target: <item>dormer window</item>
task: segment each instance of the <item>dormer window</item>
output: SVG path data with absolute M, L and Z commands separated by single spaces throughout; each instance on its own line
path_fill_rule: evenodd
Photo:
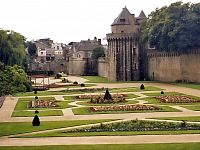
M 125 19 L 120 19 L 120 22 L 125 22 Z

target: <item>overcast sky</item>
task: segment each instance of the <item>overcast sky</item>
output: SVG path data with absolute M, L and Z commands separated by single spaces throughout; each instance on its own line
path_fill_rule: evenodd
M 10 29 L 20 33 L 25 36 L 29 40 L 43 38 L 50 38 L 57 42 L 69 43 L 70 41 L 74 41 L 87 40 L 88 38 L 92 39 L 95 37 L 103 39 L 111 30 L 110 26 L 114 20 L 119 14 L 121 12 L 122 8 L 126 6 L 132 14 L 138 15 L 142 9 L 147 15 L 158 7 L 159 8 L 165 5 L 169 5 L 177 0 L 0 0 L 0 28 L 6 29 Z M 195 3 L 200 2 L 200 0 L 183 0 L 183 2 L 190 2 Z

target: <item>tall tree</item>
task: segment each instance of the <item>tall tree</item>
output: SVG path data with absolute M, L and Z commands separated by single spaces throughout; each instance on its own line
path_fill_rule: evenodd
M 95 48 L 92 52 L 92 58 L 94 59 L 98 59 L 100 57 L 105 57 L 105 49 L 102 47 L 99 47 Z
M 16 32 L 7 30 L 2 30 L 1 28 L 0 33 L 0 60 L 6 65 L 12 65 L 16 64 L 22 66 L 24 61 L 26 57 L 25 46 L 25 37 L 20 34 Z
M 32 41 L 27 41 L 26 44 L 26 46 L 28 50 L 28 52 L 30 56 L 34 56 L 36 53 L 37 48 L 36 47 L 35 43 L 31 42 Z
M 176 2 L 167 7 L 166 6 L 156 10 L 150 14 L 146 22 L 143 24 L 142 29 L 142 37 L 143 41 L 147 41 L 152 45 L 156 47 L 156 49 L 166 51 L 183 51 L 187 49 L 199 47 L 200 45 L 200 3 L 194 4 L 180 2 Z

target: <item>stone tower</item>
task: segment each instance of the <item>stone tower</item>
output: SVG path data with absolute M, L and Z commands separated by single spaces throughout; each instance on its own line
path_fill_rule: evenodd
M 109 80 L 112 81 L 118 81 L 123 80 L 121 81 L 139 80 L 140 78 L 140 56 L 139 45 L 140 27 L 141 23 L 146 17 L 143 11 L 142 10 L 139 16 L 140 17 L 135 17 L 135 15 L 130 13 L 128 9 L 125 7 L 119 15 L 114 21 L 111 26 L 112 33 L 107 34 L 108 48 L 108 52 L 109 72 Z

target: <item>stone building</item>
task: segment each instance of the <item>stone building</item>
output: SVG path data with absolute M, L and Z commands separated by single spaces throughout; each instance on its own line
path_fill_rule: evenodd
M 69 70 L 68 74 L 73 75 L 88 75 L 98 71 L 95 69 L 95 65 L 91 58 L 92 56 L 92 52 L 96 47 L 101 46 L 101 40 L 94 37 L 94 39 L 93 40 L 87 39 L 89 40 L 82 40 L 79 42 L 72 42 L 72 46 L 68 54 L 68 59 L 67 57 L 68 62 L 68 66 Z
M 108 52 L 107 59 L 109 66 L 109 70 L 108 77 L 110 81 L 122 80 L 124 81 L 135 80 L 139 80 L 140 78 L 141 64 L 140 59 L 141 55 L 138 42 L 139 42 L 140 30 L 141 22 L 147 18 L 142 10 L 139 16 L 140 17 L 135 17 L 135 15 L 130 13 L 128 9 L 125 7 L 119 15 L 114 21 L 111 26 L 111 33 L 110 33 L 106 35 L 108 43 Z

